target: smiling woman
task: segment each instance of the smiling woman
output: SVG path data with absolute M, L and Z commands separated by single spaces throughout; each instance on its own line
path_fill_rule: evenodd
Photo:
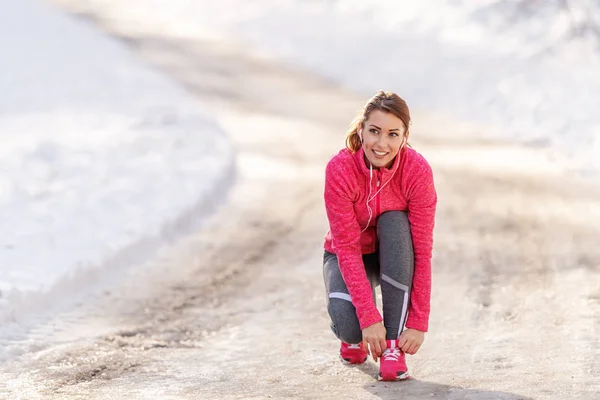
M 405 144 L 405 134 L 406 129 L 402 120 L 391 113 L 380 110 L 372 111 L 364 125 L 366 127 L 359 130 L 365 153 L 366 158 L 372 168 L 377 168 L 383 167 L 390 168 L 396 155 Z
M 331 159 L 326 168 L 325 191 L 325 204 L 330 228 L 325 238 L 323 267 L 332 330 L 341 341 L 340 356 L 347 363 L 363 363 L 370 352 L 376 362 L 380 357 L 379 380 L 400 380 L 409 377 L 404 354 L 415 354 L 421 346 L 427 329 L 430 309 L 431 267 L 434 222 L 437 199 L 431 168 L 423 156 L 408 146 L 410 115 L 407 104 L 395 93 L 380 91 L 366 103 L 349 128 L 346 141 L 346 147 Z M 381 285 L 383 308 L 383 319 L 375 304 L 374 287 Z
M 346 145 L 350 151 L 357 152 L 364 144 L 365 156 L 374 168 L 390 167 L 396 155 L 407 142 L 409 133 L 408 127 L 410 123 L 410 113 L 406 102 L 394 93 L 381 91 L 375 96 L 369 100 L 363 109 L 358 112 L 347 133 Z

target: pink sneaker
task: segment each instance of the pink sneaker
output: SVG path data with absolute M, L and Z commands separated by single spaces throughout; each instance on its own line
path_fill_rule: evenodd
M 366 351 L 364 350 L 362 342 L 358 344 L 347 344 L 341 341 L 340 353 L 340 357 L 343 362 L 347 364 L 360 364 L 364 363 L 367 359 L 368 355 Z
M 405 354 L 398 347 L 398 340 L 386 340 L 387 346 L 380 359 L 380 370 L 378 380 L 383 381 L 395 381 L 409 378 L 409 376 L 405 360 Z

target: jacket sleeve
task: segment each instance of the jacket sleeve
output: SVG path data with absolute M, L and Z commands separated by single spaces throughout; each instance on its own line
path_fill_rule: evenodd
M 361 231 L 354 209 L 354 197 L 352 187 L 352 170 L 344 168 L 343 160 L 334 158 L 328 164 L 326 170 L 324 198 L 327 216 L 328 217 L 333 247 L 338 258 L 339 268 L 347 287 L 354 306 L 356 310 L 361 329 L 383 320 L 373 300 L 372 290 L 367 276 L 362 258 L 361 243 Z
M 425 159 L 420 155 L 406 174 L 407 178 L 408 217 L 411 228 L 415 260 L 413 283 L 411 291 L 409 310 L 406 327 L 427 332 L 430 312 L 431 284 L 432 277 L 431 264 L 437 198 L 432 169 Z

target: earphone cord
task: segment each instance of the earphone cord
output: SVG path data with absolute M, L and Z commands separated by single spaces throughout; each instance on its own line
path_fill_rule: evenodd
M 369 205 L 369 202 L 373 200 L 378 194 L 393 178 L 398 168 L 399 164 L 398 162 L 396 166 L 388 181 L 383 184 L 372 197 L 371 194 L 373 170 L 372 167 L 372 163 L 370 163 L 370 172 L 369 189 L 369 193 L 367 197 L 366 206 L 369 214 L 369 218 L 367 223 L 365 227 L 361 232 L 362 233 L 368 228 L 371 221 L 373 215 L 373 211 Z M 399 157 L 402 150 L 404 146 L 403 145 L 397 156 Z
M 367 197 L 366 206 L 369 214 L 369 218 L 367 223 L 365 227 L 361 232 L 362 234 L 369 226 L 370 222 L 372 218 L 372 210 L 369 205 L 370 198 L 371 198 L 372 178 L 373 172 L 372 167 L 372 163 L 370 163 L 370 172 L 369 189 L 369 193 Z

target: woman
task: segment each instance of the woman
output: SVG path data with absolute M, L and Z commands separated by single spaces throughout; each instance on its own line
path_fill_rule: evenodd
M 395 93 L 379 91 L 360 111 L 348 130 L 345 148 L 332 158 L 327 165 L 324 197 L 329 226 L 324 245 L 324 278 L 328 296 L 328 308 L 333 332 L 341 341 L 340 356 L 344 362 L 355 364 L 365 362 L 370 353 L 376 363 L 380 358 L 379 380 L 399 380 L 409 378 L 404 353 L 415 354 L 419 349 L 427 332 L 430 308 L 431 264 L 433 233 L 437 197 L 431 168 L 423 156 L 408 146 L 410 115 L 406 102 Z M 381 284 L 383 319 L 376 305 L 374 288 Z

